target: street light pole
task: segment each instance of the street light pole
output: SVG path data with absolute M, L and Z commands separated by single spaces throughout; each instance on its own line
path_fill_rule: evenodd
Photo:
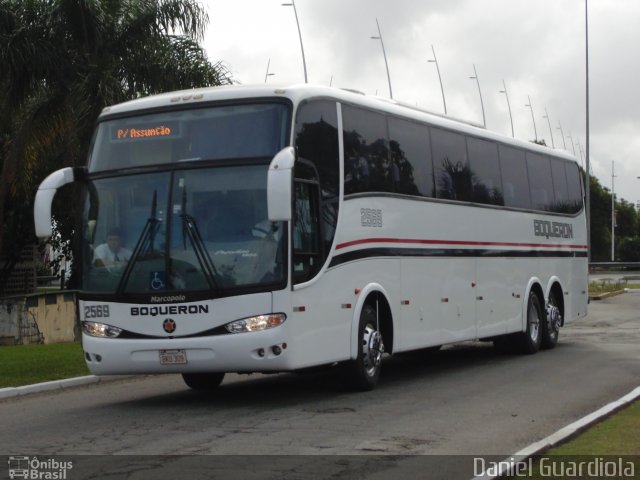
M 612 160 L 612 200 L 611 211 L 612 215 L 611 224 L 611 261 L 614 262 L 615 260 L 615 229 L 616 225 L 615 212 L 615 189 L 614 178 L 615 180 L 614 166 L 615 162 Z
M 548 115 L 547 109 L 545 105 L 545 115 L 542 117 L 547 119 L 550 133 L 551 136 L 552 148 L 555 148 L 555 146 L 552 129 L 550 119 Z
M 560 120 L 559 122 L 559 126 L 558 128 L 560 131 L 562 139 L 563 140 L 564 150 L 567 150 L 566 141 L 563 131 L 562 126 Z
M 504 93 L 506 97 L 508 108 L 510 119 L 512 133 L 512 137 L 515 137 L 514 132 L 514 128 L 512 114 L 506 85 L 504 79 L 503 80 L 503 84 L 504 90 L 500 90 L 500 93 Z
M 530 101 L 530 97 L 528 94 L 528 99 L 529 103 L 525 105 L 525 107 L 529 107 L 531 111 L 532 118 L 534 129 L 535 139 L 536 143 L 538 140 L 537 131 L 533 109 L 531 99 Z
M 575 146 L 571 133 L 570 131 L 569 134 L 567 137 L 568 138 L 571 140 L 572 147 L 574 156 L 578 157 L 577 156 Z
M 479 80 L 476 69 L 475 64 L 473 64 L 474 74 L 474 76 L 470 76 L 469 78 L 471 79 L 475 79 L 477 83 L 479 93 L 482 112 L 483 120 L 483 125 L 486 129 L 486 120 L 485 113 L 482 96 Z
M 589 46 L 588 23 L 588 0 L 585 0 L 585 72 L 586 94 L 585 104 L 586 114 L 586 203 L 585 207 L 586 211 L 588 258 L 589 263 L 591 260 L 591 241 L 590 237 L 591 225 L 590 212 L 591 214 L 590 203 L 590 125 L 589 92 Z
M 444 109 L 445 115 L 447 114 L 447 109 L 442 79 L 441 76 L 439 66 L 435 52 L 434 46 L 432 44 L 431 47 L 433 55 L 433 59 L 428 59 L 429 64 L 430 63 L 435 63 L 439 80 L 441 91 Z
M 270 59 L 269 57 L 267 67 L 265 75 L 265 76 L 264 82 L 266 85 L 268 77 L 271 76 L 275 75 L 275 73 L 270 73 L 269 68 L 270 70 Z
M 578 150 L 579 150 L 580 154 L 581 166 L 582 164 L 583 168 L 586 168 L 584 164 L 584 150 L 581 145 L 580 142 L 579 137 L 576 142 L 578 146 Z
M 291 3 L 283 3 L 282 6 L 292 6 L 293 8 L 297 26 L 302 56 L 305 83 L 308 83 L 308 77 L 307 72 L 306 61 L 301 33 L 300 25 L 295 4 L 295 0 L 291 0 Z
M 386 53 L 381 32 L 379 25 L 378 19 L 376 17 L 376 23 L 378 32 L 378 36 L 372 36 L 369 38 L 376 40 L 380 40 L 381 45 L 385 64 L 388 81 L 389 91 L 389 95 L 392 100 L 393 98 L 392 89 L 389 69 L 387 59 Z

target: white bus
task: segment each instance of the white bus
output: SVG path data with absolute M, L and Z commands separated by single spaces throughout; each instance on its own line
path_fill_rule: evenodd
M 372 389 L 379 380 L 382 356 L 481 338 L 529 353 L 556 345 L 560 326 L 587 314 L 587 240 L 581 176 L 576 161 L 565 153 L 491 133 L 484 129 L 388 101 L 338 89 L 304 85 L 285 88 L 232 86 L 162 94 L 106 108 L 99 117 L 86 169 L 64 169 L 50 175 L 41 185 L 36 197 L 35 218 L 37 235 L 45 238 L 51 231 L 51 201 L 58 187 L 73 181 L 83 184 L 82 269 L 78 304 L 86 363 L 93 374 L 180 373 L 192 389 L 217 388 L 226 372 L 278 372 L 341 364 L 355 389 Z

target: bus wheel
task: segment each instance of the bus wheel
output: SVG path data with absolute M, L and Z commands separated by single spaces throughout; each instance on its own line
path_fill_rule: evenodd
M 348 379 L 350 386 L 359 391 L 365 391 L 372 390 L 377 384 L 379 379 L 381 368 L 382 356 L 384 352 L 384 345 L 381 333 L 377 328 L 377 317 L 375 309 L 369 305 L 365 305 L 360 316 L 358 334 L 359 341 L 358 346 L 358 355 L 356 359 L 349 362 L 348 369 Z
M 208 391 L 215 390 L 221 383 L 226 373 L 184 373 L 182 376 L 185 383 L 188 386 L 192 389 L 200 391 Z
M 555 347 L 558 341 L 560 326 L 562 322 L 562 315 L 559 307 L 559 303 L 553 290 L 549 295 L 549 299 L 546 311 L 546 319 L 543 323 L 542 326 L 541 349 L 551 349 Z
M 539 297 L 535 292 L 531 291 L 528 300 L 527 307 L 526 330 L 519 334 L 519 352 L 527 354 L 531 354 L 535 353 L 540 349 L 542 333 L 542 324 L 545 319 Z

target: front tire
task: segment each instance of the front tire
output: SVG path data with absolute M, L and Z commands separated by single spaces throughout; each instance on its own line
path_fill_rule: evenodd
M 221 383 L 226 373 L 184 373 L 182 376 L 184 381 L 187 386 L 194 390 L 201 391 L 212 391 L 217 389 Z
M 358 391 L 368 391 L 374 389 L 379 380 L 381 370 L 382 358 L 384 351 L 384 344 L 381 332 L 378 329 L 378 322 L 376 310 L 371 305 L 365 305 L 360 316 L 358 332 L 358 351 L 357 358 L 349 362 L 347 366 L 347 380 L 351 388 Z

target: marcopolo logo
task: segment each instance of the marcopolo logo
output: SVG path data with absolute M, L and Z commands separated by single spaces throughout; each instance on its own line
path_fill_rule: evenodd
M 68 478 L 68 471 L 73 468 L 73 462 L 69 461 L 62 461 L 52 458 L 41 459 L 37 457 L 19 456 L 10 456 L 8 459 L 9 479 L 15 479 L 22 478 L 22 479 L 45 480 L 64 480 Z

